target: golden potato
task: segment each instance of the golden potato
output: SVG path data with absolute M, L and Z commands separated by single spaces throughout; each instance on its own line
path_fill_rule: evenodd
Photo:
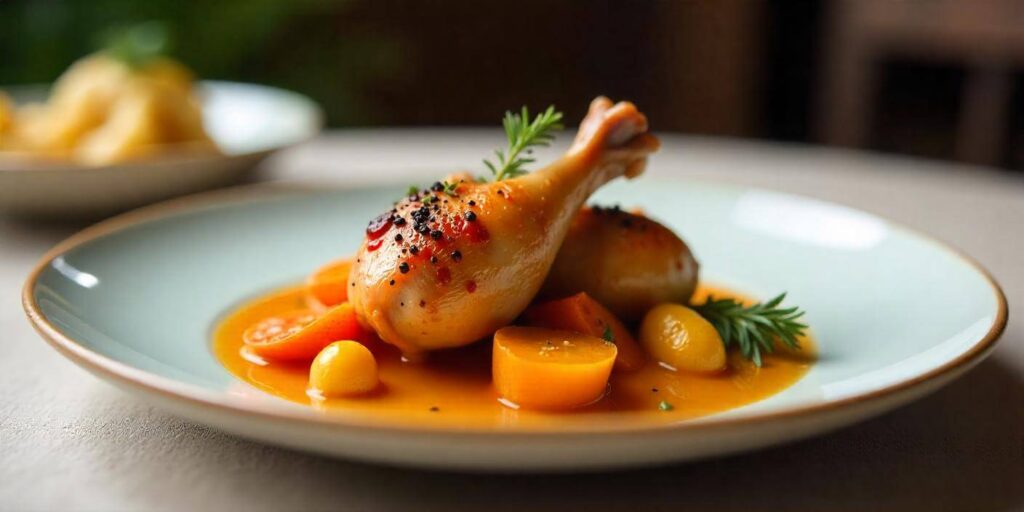
M 149 79 L 173 89 L 181 95 L 187 97 L 191 95 L 194 76 L 191 71 L 178 62 L 167 58 L 158 58 L 147 63 L 135 72 L 138 77 Z
M 649 354 L 658 361 L 666 364 L 677 370 L 705 373 L 719 372 L 726 367 L 726 354 L 723 342 L 718 332 L 713 325 L 692 309 L 678 304 L 662 304 L 652 309 L 645 315 L 640 328 L 640 341 Z
M 105 123 L 84 137 L 75 151 L 75 155 L 80 161 L 90 164 L 102 164 L 138 158 L 153 150 L 162 140 L 162 128 L 160 121 L 158 98 L 148 90 L 131 90 L 116 103 Z
M 84 58 L 72 65 L 54 84 L 50 98 L 36 122 L 26 127 L 25 140 L 35 151 L 64 153 L 72 150 L 84 135 L 104 123 L 112 106 L 121 96 L 125 84 L 130 83 L 131 71 L 119 61 L 100 55 Z
M 686 244 L 668 228 L 642 215 L 625 212 L 617 208 L 583 208 L 574 220 L 541 292 L 544 297 L 564 297 L 584 291 L 626 322 L 638 321 L 651 307 L 664 302 L 687 303 L 697 284 L 698 264 Z
M 137 78 L 124 87 L 123 96 L 114 104 L 106 122 L 82 139 L 74 154 L 78 159 L 88 164 L 105 164 L 135 159 L 166 150 L 168 144 L 188 144 L 189 151 L 204 150 L 213 150 L 214 146 L 203 130 L 201 114 L 189 98 L 172 86 L 146 78 Z M 210 142 L 205 147 L 199 143 Z
M 33 152 L 41 156 L 60 158 L 73 157 L 87 164 L 110 164 L 154 154 L 172 147 L 179 151 L 198 152 L 217 152 L 216 146 L 205 132 L 199 104 L 192 93 L 192 74 L 181 64 L 166 58 L 157 58 L 135 69 L 101 52 L 84 58 L 71 66 L 54 84 L 47 104 L 25 106 L 5 118 L 4 109 L 0 105 L 0 150 Z

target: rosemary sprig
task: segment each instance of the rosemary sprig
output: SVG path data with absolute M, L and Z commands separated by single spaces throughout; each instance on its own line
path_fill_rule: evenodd
M 456 181 L 451 182 L 443 181 L 439 182 L 440 186 L 440 192 L 452 197 L 458 197 L 457 188 L 460 182 Z M 432 189 L 436 190 L 438 183 L 435 183 Z
M 727 349 L 734 344 L 738 346 L 743 355 L 754 362 L 759 368 L 762 364 L 762 353 L 772 353 L 775 348 L 775 343 L 779 341 L 792 348 L 799 348 L 798 337 L 802 335 L 807 326 L 796 321 L 806 313 L 797 307 L 779 307 L 787 294 L 783 293 L 764 303 L 758 303 L 747 307 L 732 299 L 715 299 L 711 296 L 702 304 L 693 306 L 695 310 L 716 327 Z
M 516 177 L 526 173 L 524 166 L 535 161 L 532 157 L 526 156 L 531 153 L 530 148 L 548 146 L 555 136 L 552 132 L 563 128 L 561 121 L 563 116 L 561 112 L 555 111 L 554 106 L 549 106 L 544 112 L 539 114 L 531 121 L 527 107 L 523 106 L 520 113 L 506 112 L 503 123 L 509 146 L 504 150 L 495 150 L 496 162 L 492 162 L 486 159 L 483 161 L 492 174 L 494 182 Z

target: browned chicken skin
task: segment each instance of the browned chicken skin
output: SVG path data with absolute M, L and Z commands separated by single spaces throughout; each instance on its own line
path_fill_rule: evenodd
M 436 184 L 432 189 L 404 199 L 370 223 L 350 275 L 350 299 L 361 321 L 387 342 L 396 345 L 411 357 L 424 351 L 466 345 L 487 336 L 515 319 L 536 295 L 546 277 L 575 214 L 598 187 L 619 176 L 635 177 L 643 171 L 647 155 L 658 148 L 658 140 L 647 132 L 647 119 L 629 102 L 616 103 L 602 97 L 594 100 L 571 148 L 562 158 L 531 174 L 494 183 L 460 182 L 451 195 Z
M 652 307 L 665 302 L 686 304 L 696 288 L 698 275 L 698 264 L 686 244 L 672 231 L 659 223 L 640 214 L 629 213 L 616 208 L 593 207 L 582 209 L 573 221 L 541 292 L 541 296 L 548 298 L 566 297 L 581 292 L 585 292 L 626 322 L 638 321 Z

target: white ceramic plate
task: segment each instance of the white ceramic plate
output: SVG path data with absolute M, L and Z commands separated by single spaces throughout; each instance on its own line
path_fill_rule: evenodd
M 318 106 L 310 99 L 292 92 L 252 84 L 206 81 L 199 84 L 205 128 L 222 151 L 222 155 L 166 155 L 122 164 L 101 166 L 84 166 L 71 163 L 48 163 L 0 153 L 0 212 L 22 217 L 43 217 L 60 218 L 93 217 L 127 209 L 171 197 L 236 183 L 261 160 L 276 151 L 309 139 L 318 133 L 322 124 L 322 114 Z M 3 89 L 18 103 L 45 100 L 47 93 L 46 86 L 20 86 Z
M 482 470 L 571 470 L 633 466 L 685 460 L 748 450 L 825 432 L 871 417 L 927 394 L 959 376 L 990 353 L 1008 318 L 1004 297 L 987 273 L 965 256 L 929 238 L 860 211 L 799 196 L 699 183 L 644 180 L 605 187 L 596 199 L 605 204 L 639 205 L 685 237 L 702 263 L 703 278 L 764 297 L 786 289 L 793 304 L 804 306 L 822 358 L 797 384 L 768 399 L 723 413 L 667 425 L 637 425 L 610 414 L 539 430 L 513 428 L 475 429 L 388 424 L 316 411 L 257 392 L 227 373 L 210 353 L 210 329 L 232 306 L 272 288 L 297 281 L 320 263 L 355 250 L 368 220 L 403 193 L 398 187 L 316 192 L 257 188 L 184 199 L 130 213 L 87 229 L 50 251 L 30 276 L 24 290 L 24 305 L 31 322 L 56 349 L 91 372 L 180 415 L 246 437 L 320 453 L 403 465 Z

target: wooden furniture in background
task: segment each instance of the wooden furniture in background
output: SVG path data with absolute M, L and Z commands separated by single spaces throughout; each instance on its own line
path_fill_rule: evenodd
M 653 32 L 657 85 L 656 108 L 649 108 L 650 115 L 658 128 L 705 134 L 749 137 L 756 135 L 761 127 L 759 87 L 767 65 L 762 62 L 762 51 L 766 5 L 742 0 L 724 0 L 713 2 L 657 2 L 656 19 L 651 28 Z
M 1013 73 L 1024 65 L 1024 2 L 1017 0 L 935 0 L 903 1 L 873 0 L 838 0 L 830 5 L 824 40 L 822 92 L 817 110 L 818 138 L 828 144 L 862 147 L 870 143 L 869 132 L 882 61 L 894 57 L 961 66 L 967 71 L 960 104 L 955 147 L 955 156 L 962 161 L 991 165 L 1000 164 L 1004 155 L 1009 121 L 1007 116 L 1013 91 Z

